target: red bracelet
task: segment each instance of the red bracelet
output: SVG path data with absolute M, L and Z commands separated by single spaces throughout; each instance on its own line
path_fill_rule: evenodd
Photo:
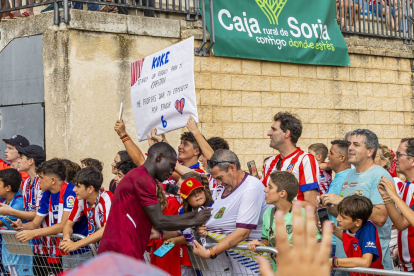
M 335 255 L 332 259 L 332 267 L 338 267 L 338 259 Z

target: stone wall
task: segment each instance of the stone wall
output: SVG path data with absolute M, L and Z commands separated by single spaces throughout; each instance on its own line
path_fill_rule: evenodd
M 298 145 L 305 149 L 313 142 L 329 143 L 333 139 L 342 138 L 346 132 L 356 128 L 369 128 L 378 134 L 380 142 L 395 149 L 402 137 L 413 136 L 413 94 L 411 60 L 414 56 L 413 47 L 400 40 L 392 40 L 346 35 L 345 39 L 349 47 L 351 67 L 314 66 L 216 57 L 195 57 L 195 77 L 197 100 L 202 132 L 206 137 L 221 136 L 229 142 L 231 149 L 239 155 L 244 169 L 247 161 L 255 160 L 259 169 L 264 158 L 275 153 L 269 146 L 268 132 L 274 114 L 279 111 L 290 111 L 299 115 L 305 127 Z M 48 157 L 65 157 L 75 161 L 88 157 L 98 158 L 105 163 L 105 184 L 107 185 L 111 177 L 109 166 L 116 152 L 122 149 L 123 145 L 113 130 L 121 100 L 125 105 L 124 119 L 129 133 L 136 141 L 136 133 L 130 103 L 130 62 L 151 54 L 190 36 L 201 37 L 200 24 L 171 19 L 157 19 L 79 11 L 71 11 L 71 23 L 67 26 L 52 27 L 52 15 L 42 15 L 11 22 L 0 22 L 0 50 L 15 37 L 43 33 L 46 119 L 46 148 Z M 182 129 L 166 134 L 172 145 L 177 147 Z M 138 145 L 145 151 L 149 148 L 145 141 Z M 44 27 L 33 28 L 36 24 Z M 43 24 L 51 24 L 46 29 Z

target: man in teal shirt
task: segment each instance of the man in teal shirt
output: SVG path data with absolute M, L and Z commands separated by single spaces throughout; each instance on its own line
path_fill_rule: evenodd
M 389 244 L 391 236 L 391 222 L 381 197 L 378 191 L 377 187 L 382 177 L 385 177 L 392 180 L 392 178 L 386 170 L 374 163 L 374 159 L 378 148 L 378 139 L 375 133 L 366 129 L 356 129 L 349 134 L 348 162 L 355 166 L 355 169 L 351 169 L 346 176 L 339 195 L 331 193 L 320 196 L 324 205 L 331 205 L 331 207 L 337 207 L 344 197 L 356 194 L 369 198 L 374 206 L 370 219 L 377 227 L 381 245 L 383 259 L 382 261 L 384 269 L 391 270 L 392 266 L 389 249 Z M 336 238 L 336 257 L 341 258 L 347 258 L 344 251 L 342 241 Z M 336 208 L 330 208 L 331 215 L 337 216 L 337 212 Z
M 328 154 L 329 162 L 327 163 L 327 167 L 335 172 L 335 176 L 330 184 L 326 194 L 330 193 L 335 194 L 339 196 L 344 182 L 345 182 L 345 178 L 352 167 L 348 161 L 348 150 L 349 142 L 344 140 L 335 140 L 331 142 L 332 146 L 331 147 Z M 323 207 L 327 207 L 329 212 L 329 220 L 336 222 L 336 216 L 331 215 L 331 212 L 336 213 L 336 207 L 325 206 L 321 203 L 322 197 L 318 197 L 316 204 L 317 208 Z M 332 244 L 332 248 L 331 257 L 335 256 L 336 244 L 336 236 L 333 235 Z

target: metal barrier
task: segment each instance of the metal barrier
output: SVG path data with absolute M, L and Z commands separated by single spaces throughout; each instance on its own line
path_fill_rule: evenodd
M 148 13 L 146 16 L 154 16 L 153 12 L 168 13 L 181 14 L 186 16 L 186 20 L 198 20 L 199 14 L 200 16 L 199 9 L 198 0 L 79 0 L 77 1 L 72 1 L 72 4 L 76 2 L 90 4 L 96 4 L 101 6 L 107 6 L 116 7 L 124 10 L 125 11 L 120 13 L 128 13 L 128 9 L 136 10 L 141 10 Z M 5 0 L 1 0 L 2 4 L 0 7 L 0 14 L 3 13 L 6 15 L 11 12 L 35 7 L 53 4 L 54 6 L 54 24 L 59 24 L 60 22 L 69 23 L 70 18 L 69 9 L 70 9 L 69 0 Z M 63 17 L 60 16 L 59 9 L 63 9 Z
M 376 269 L 359 267 L 349 268 L 343 268 L 339 267 L 334 269 L 334 271 L 344 271 L 349 272 L 354 274 L 352 275 L 359 276 L 357 275 L 362 274 L 367 275 L 365 274 L 374 275 L 393 276 L 402 276 L 413 275 L 413 273 L 398 271 L 392 270 L 388 270 Z
M 337 12 L 337 20 L 343 33 L 352 33 L 372 36 L 403 39 L 407 42 L 411 43 L 413 38 L 413 17 L 414 3 L 411 3 L 410 0 L 377 0 L 375 5 L 368 0 L 336 0 Z
M 8 273 L 12 275 L 52 275 L 57 274 L 65 270 L 77 267 L 82 263 L 97 255 L 96 247 L 91 244 L 69 254 L 60 251 L 59 247 L 60 239 L 63 238 L 63 234 L 53 235 L 45 237 L 41 237 L 34 239 L 29 242 L 22 243 L 14 236 L 19 232 L 7 230 L 0 230 L 0 234 L 2 238 L 1 242 L 2 244 L 0 249 L 1 257 L 0 274 L 4 273 Z M 76 241 L 86 237 L 78 234 L 72 234 L 71 240 Z

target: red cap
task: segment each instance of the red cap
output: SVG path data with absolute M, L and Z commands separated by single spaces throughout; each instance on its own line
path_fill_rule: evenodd
M 182 197 L 185 199 L 190 195 L 192 191 L 198 188 L 204 188 L 204 187 L 197 179 L 193 178 L 187 178 L 182 184 L 180 190 L 181 194 L 181 198 Z

